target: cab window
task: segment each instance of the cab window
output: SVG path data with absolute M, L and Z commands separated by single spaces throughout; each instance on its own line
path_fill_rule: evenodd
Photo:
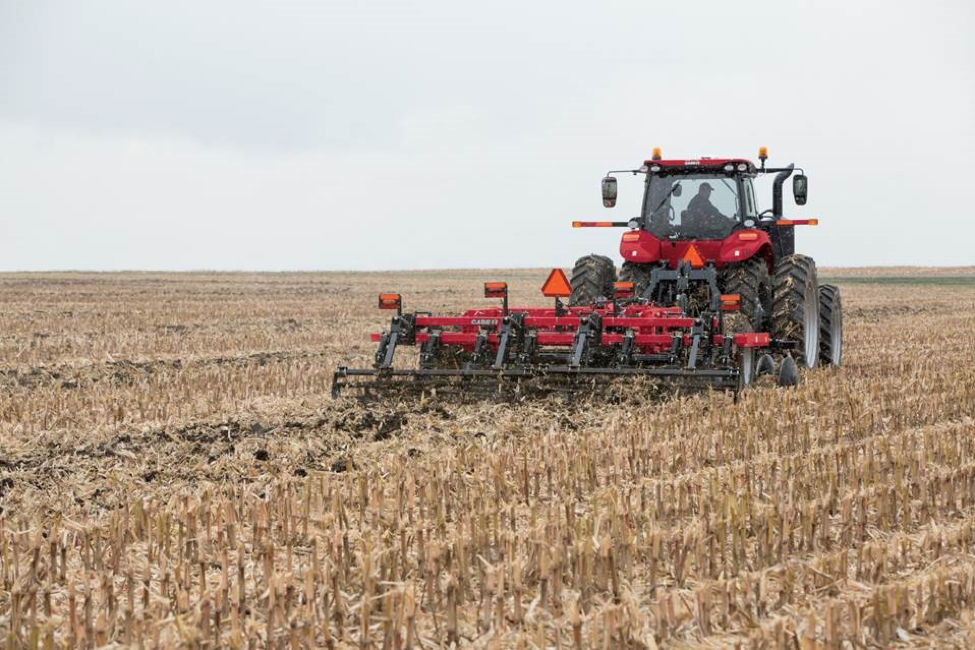
M 753 184 L 751 178 L 743 178 L 742 183 L 744 190 L 745 199 L 744 204 L 744 212 L 745 216 L 755 217 L 758 213 L 757 206 L 754 195 Z

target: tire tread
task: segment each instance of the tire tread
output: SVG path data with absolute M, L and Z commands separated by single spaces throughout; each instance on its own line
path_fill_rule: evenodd
M 841 365 L 842 361 L 842 304 L 839 288 L 833 285 L 819 285 L 820 320 L 820 362 L 829 365 Z M 839 319 L 840 335 L 840 344 L 839 359 L 834 360 L 833 326 L 835 319 Z
M 605 256 L 593 254 L 581 257 L 575 263 L 570 280 L 571 292 L 569 303 L 572 306 L 590 305 L 599 297 L 612 297 L 613 284 L 616 280 L 616 269 L 612 260 Z
M 815 291 L 815 303 L 817 307 L 817 323 L 819 322 L 818 309 L 819 299 L 817 287 L 816 264 L 812 258 L 797 253 L 779 260 L 775 266 L 772 278 L 772 301 L 771 328 L 774 339 L 797 342 L 801 345 L 795 354 L 796 362 L 808 368 L 816 367 L 819 357 L 818 353 L 813 359 L 805 359 L 803 332 L 805 323 L 805 305 L 806 291 Z M 818 340 L 818 327 L 815 333 Z

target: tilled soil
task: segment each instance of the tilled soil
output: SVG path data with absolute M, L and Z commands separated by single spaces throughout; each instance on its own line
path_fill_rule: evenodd
M 481 302 L 480 281 L 508 278 L 517 304 L 534 303 L 544 271 L 435 274 L 31 274 L 0 277 L 0 634 L 11 647 L 125 645 L 224 647 L 560 647 L 972 647 L 975 561 L 975 287 L 843 284 L 846 364 L 805 374 L 799 389 L 783 391 L 764 379 L 735 405 L 727 395 L 658 393 L 624 386 L 598 398 L 521 400 L 329 399 L 330 379 L 337 365 L 368 366 L 374 350 L 366 335 L 381 328 L 387 314 L 374 310 L 376 293 L 395 289 L 411 307 L 449 313 Z

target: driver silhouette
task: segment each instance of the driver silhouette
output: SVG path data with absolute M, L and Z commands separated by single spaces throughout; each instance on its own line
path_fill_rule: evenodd
M 689 202 L 687 208 L 687 219 L 691 225 L 700 226 L 705 226 L 715 218 L 727 220 L 727 217 L 723 214 L 710 202 L 710 198 L 713 188 L 709 183 L 705 182 L 699 186 L 698 194 L 693 197 Z

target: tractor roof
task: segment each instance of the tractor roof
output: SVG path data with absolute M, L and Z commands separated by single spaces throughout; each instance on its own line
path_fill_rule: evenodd
M 737 158 L 732 159 L 703 157 L 698 159 L 644 160 L 644 165 L 650 167 L 654 165 L 658 165 L 662 167 L 687 167 L 702 168 L 723 167 L 728 164 L 732 164 L 736 166 L 742 163 L 747 165 L 747 169 L 742 171 L 747 171 L 754 174 L 758 169 L 750 160 Z

